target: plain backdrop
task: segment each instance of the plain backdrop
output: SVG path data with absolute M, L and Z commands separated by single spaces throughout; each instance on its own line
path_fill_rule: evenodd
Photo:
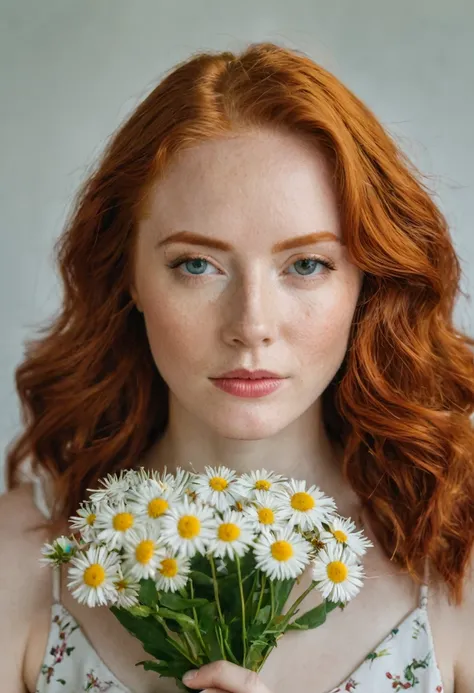
M 35 328 L 59 308 L 61 293 L 51 247 L 61 232 L 75 192 L 113 131 L 153 88 L 169 68 L 198 50 L 240 50 L 250 42 L 268 40 L 301 50 L 335 74 L 369 106 L 429 180 L 437 201 L 450 222 L 453 239 L 463 267 L 462 290 L 471 294 L 474 274 L 474 167 L 474 3 L 470 0 L 277 0 L 272 2 L 259 0 L 31 0 L 0 0 L 0 303 L 1 323 L 0 358 L 0 493 L 3 489 L 3 450 L 20 428 L 19 407 L 14 385 L 14 368 L 22 360 L 24 340 L 35 336 Z M 454 320 L 465 332 L 474 335 L 473 303 L 460 296 Z

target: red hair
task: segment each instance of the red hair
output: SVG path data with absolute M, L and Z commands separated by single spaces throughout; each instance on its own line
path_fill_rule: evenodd
M 329 437 L 344 448 L 343 470 L 369 516 L 372 528 L 386 554 L 421 581 L 423 560 L 429 556 L 440 580 L 459 603 L 474 539 L 474 432 L 470 417 L 474 409 L 474 340 L 453 326 L 453 309 L 460 290 L 461 271 L 446 221 L 416 170 L 371 112 L 345 85 L 304 54 L 269 43 L 256 43 L 236 55 L 230 52 L 196 54 L 170 71 L 110 139 L 98 165 L 81 186 L 65 228 L 55 247 L 65 297 L 60 313 L 42 329 L 43 337 L 27 342 L 26 356 L 15 372 L 24 430 L 9 446 L 6 464 L 8 488 L 21 484 L 21 470 L 26 459 L 53 475 L 55 499 L 52 527 L 74 513 L 87 492 L 106 473 L 134 467 L 168 423 L 168 390 L 151 356 L 143 320 L 130 295 L 136 226 L 149 190 L 176 152 L 200 141 L 251 128 L 281 128 L 310 138 L 331 157 L 340 204 L 341 226 L 350 259 L 365 273 L 344 362 L 322 397 L 324 423 Z

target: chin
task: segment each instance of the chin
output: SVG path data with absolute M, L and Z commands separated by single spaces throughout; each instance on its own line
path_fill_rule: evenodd
M 220 436 L 224 438 L 236 440 L 259 440 L 271 437 L 277 434 L 289 425 L 290 421 L 284 420 L 280 417 L 272 418 L 255 415 L 249 415 L 240 419 L 237 417 L 226 417 L 221 421 L 217 415 L 213 420 L 209 422 L 209 426 Z

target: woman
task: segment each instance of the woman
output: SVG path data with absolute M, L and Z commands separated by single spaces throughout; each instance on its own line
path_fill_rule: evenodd
M 257 693 L 415 690 L 419 693 L 467 693 L 474 689 L 474 664 L 470 656 L 474 602 L 470 571 L 474 530 L 473 428 L 469 417 L 474 409 L 474 341 L 454 327 L 452 319 L 461 276 L 447 224 L 411 165 L 367 107 L 329 73 L 299 52 L 262 42 L 240 53 L 200 54 L 179 65 L 156 87 L 112 138 L 96 171 L 85 182 L 57 251 L 66 293 L 63 308 L 42 338 L 31 344 L 15 377 L 25 417 L 25 430 L 7 454 L 8 493 L 0 500 L 0 524 L 3 564 L 0 606 L 3 691 L 177 691 L 174 682 L 135 666 L 144 652 L 105 607 L 83 608 L 68 593 L 65 573 L 53 587 L 37 560 L 44 540 L 67 530 L 66 520 L 104 474 L 141 465 L 154 469 L 224 464 L 240 472 L 264 467 L 315 483 L 336 500 L 339 512 L 356 520 L 374 542 L 365 562 L 367 580 L 359 596 L 317 630 L 287 634 L 273 651 L 259 677 L 226 662 L 206 666 L 187 684 L 197 689 Z M 271 371 L 279 386 L 266 396 L 244 378 L 231 380 L 227 373 L 236 369 Z M 36 484 L 28 483 L 22 470 L 29 456 Z

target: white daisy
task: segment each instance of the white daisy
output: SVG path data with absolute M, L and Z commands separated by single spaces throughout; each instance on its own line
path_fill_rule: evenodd
M 74 530 L 79 530 L 81 535 L 85 542 L 93 541 L 96 535 L 95 527 L 96 517 L 96 509 L 94 504 L 86 502 L 83 502 L 77 511 L 77 515 L 69 518 L 70 527 Z
M 160 536 L 158 527 L 150 525 L 139 525 L 128 533 L 123 543 L 124 553 L 123 558 L 125 567 L 134 578 L 141 579 L 154 578 L 156 570 L 164 553 L 164 549 L 159 540 Z
M 362 586 L 363 568 L 358 564 L 356 555 L 342 544 L 330 543 L 321 550 L 313 561 L 312 568 L 313 579 L 319 583 L 318 588 L 321 592 L 324 599 L 328 599 L 334 602 L 347 602 L 357 594 Z
M 182 502 L 175 504 L 163 517 L 161 528 L 162 541 L 170 547 L 173 551 L 181 556 L 193 557 L 197 552 L 204 554 L 207 549 L 207 544 L 213 536 L 213 521 L 215 513 L 213 508 L 192 502 L 185 496 Z
M 139 523 L 134 513 L 132 513 L 128 505 L 122 500 L 113 505 L 106 503 L 102 503 L 98 506 L 95 524 L 97 532 L 96 540 L 100 542 L 106 542 L 110 549 L 121 548 L 129 532 Z
M 41 550 L 43 557 L 38 560 L 44 565 L 50 565 L 57 566 L 64 563 L 68 563 L 77 552 L 79 547 L 76 542 L 65 536 L 60 536 L 51 543 L 53 544 L 45 543 Z
M 333 499 L 324 495 L 319 488 L 314 485 L 306 489 L 306 481 L 298 481 L 291 479 L 278 494 L 282 501 L 283 516 L 292 526 L 297 526 L 303 531 L 315 528 L 322 529 L 322 522 L 328 522 L 332 516 L 336 506 Z
M 251 500 L 255 497 L 255 492 L 266 493 L 276 491 L 281 488 L 284 481 L 284 477 L 271 471 L 263 470 L 253 471 L 241 475 L 238 480 L 239 491 L 244 498 Z
M 139 520 L 158 526 L 161 524 L 161 520 L 163 516 L 169 509 L 176 496 L 175 492 L 170 488 L 164 488 L 157 480 L 148 480 L 148 481 L 137 485 L 128 495 L 129 507 Z
M 309 563 L 312 547 L 301 535 L 293 531 L 290 525 L 283 529 L 278 529 L 274 532 L 263 532 L 255 543 L 254 553 L 256 558 L 256 567 L 261 570 L 272 579 L 282 580 L 297 577 L 304 571 L 304 567 Z
M 356 524 L 349 518 L 343 518 L 339 516 L 335 516 L 328 524 L 330 530 L 323 530 L 320 534 L 320 539 L 325 543 L 336 542 L 340 544 L 344 544 L 350 548 L 356 555 L 364 555 L 369 547 L 373 547 L 373 543 L 363 535 L 363 530 L 356 531 Z
M 178 467 L 174 473 L 168 473 L 165 469 L 161 477 L 161 481 L 166 488 L 168 487 L 174 491 L 177 496 L 184 495 L 190 486 L 193 475 L 192 473 L 179 467 Z
M 76 599 L 81 603 L 91 607 L 114 604 L 117 599 L 117 590 L 114 584 L 119 568 L 118 556 L 116 552 L 109 552 L 105 546 L 88 548 L 86 552 L 79 554 L 71 559 L 71 565 L 68 571 L 69 580 L 68 587 Z
M 109 474 L 104 478 L 100 478 L 99 483 L 103 488 L 91 489 L 86 489 L 92 492 L 90 495 L 90 500 L 94 503 L 99 503 L 103 501 L 114 503 L 122 499 L 129 489 L 130 485 L 129 478 L 129 470 L 121 470 L 119 474 Z
M 243 514 L 233 510 L 225 510 L 222 517 L 215 516 L 213 527 L 213 536 L 208 545 L 208 550 L 216 557 L 222 558 L 227 556 L 233 560 L 237 554 L 240 558 L 247 552 L 255 537 L 251 523 L 247 517 Z
M 115 603 L 115 606 L 126 609 L 139 604 L 139 599 L 140 583 L 128 572 L 124 572 L 120 566 L 119 568 L 113 584 L 117 591 L 117 599 Z
M 199 500 L 215 507 L 221 512 L 233 505 L 240 497 L 238 482 L 236 472 L 223 466 L 216 468 L 207 466 L 204 474 L 194 475 L 191 482 L 192 489 L 195 491 Z
M 169 591 L 174 592 L 183 588 L 187 582 L 190 569 L 190 560 L 182 556 L 176 555 L 168 551 L 162 558 L 158 567 L 155 580 L 157 590 Z
M 137 486 L 148 482 L 151 478 L 151 472 L 142 466 L 135 469 L 130 469 L 126 471 L 125 477 L 129 485 L 130 490 L 133 490 Z
M 243 512 L 251 521 L 255 532 L 273 530 L 279 527 L 283 527 L 286 523 L 282 509 L 282 500 L 268 492 L 256 491 L 254 495 L 254 500 L 252 504 L 244 508 Z

